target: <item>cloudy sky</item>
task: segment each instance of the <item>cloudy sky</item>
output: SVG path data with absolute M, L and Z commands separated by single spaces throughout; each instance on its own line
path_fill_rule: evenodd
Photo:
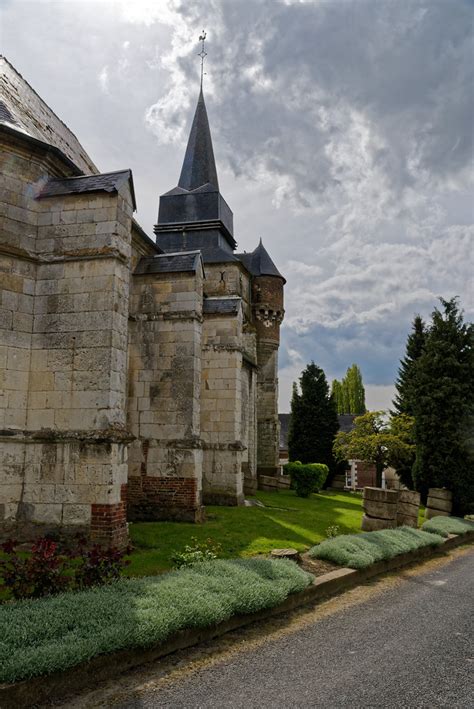
M 208 32 L 205 91 L 222 193 L 233 210 L 239 250 L 253 250 L 260 236 L 288 281 L 280 360 L 281 411 L 288 411 L 291 383 L 310 359 L 322 366 L 329 379 L 342 376 L 353 361 L 361 366 L 370 408 L 388 408 L 393 394 L 393 383 L 414 313 L 430 314 L 439 297 L 459 296 L 469 320 L 474 310 L 473 279 L 473 20 L 473 0 L 155 0 L 151 1 L 1 0 L 0 49 L 77 136 L 102 171 L 132 167 L 140 222 L 150 236 L 156 219 L 159 195 L 176 185 L 199 86 L 198 37 L 203 26 Z

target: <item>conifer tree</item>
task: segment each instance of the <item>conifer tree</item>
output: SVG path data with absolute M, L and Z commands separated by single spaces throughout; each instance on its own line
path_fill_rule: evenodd
M 305 463 L 325 463 L 331 472 L 335 470 L 335 462 L 332 450 L 334 439 L 339 427 L 337 413 L 334 399 L 330 393 L 328 384 L 323 370 L 312 362 L 305 368 L 299 380 L 300 387 L 294 384 L 291 405 L 291 414 L 288 443 L 290 460 Z
M 422 353 L 417 362 L 412 402 L 415 422 L 416 459 L 412 473 L 417 487 L 425 496 L 428 487 L 445 487 L 453 491 L 454 510 L 458 513 L 474 511 L 473 439 L 474 407 L 474 327 L 463 322 L 463 313 L 459 310 L 458 299 L 442 300 L 443 312 L 435 308 Z
M 427 334 L 425 324 L 420 316 L 416 315 L 412 324 L 412 330 L 407 339 L 405 357 L 401 360 L 396 383 L 396 396 L 393 402 L 394 410 L 391 415 L 401 415 L 414 416 L 414 405 L 417 394 L 416 385 L 416 370 L 418 361 L 424 349 Z M 414 489 L 414 484 L 412 471 L 415 460 L 415 450 L 413 450 L 411 459 L 404 459 L 395 467 L 402 483 L 410 489 Z
M 416 365 L 423 351 L 426 339 L 426 330 L 424 322 L 420 316 L 416 315 L 413 321 L 412 330 L 407 340 L 405 357 L 401 360 L 398 372 L 398 377 L 395 384 L 397 393 L 393 403 L 395 414 L 406 414 L 413 417 L 414 409 L 414 399 L 416 395 L 416 387 L 415 383 L 416 373 Z

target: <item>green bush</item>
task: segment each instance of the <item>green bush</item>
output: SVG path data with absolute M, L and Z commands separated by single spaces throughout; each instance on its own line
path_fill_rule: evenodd
M 203 628 L 223 621 L 236 614 L 252 613 L 279 604 L 291 594 L 303 590 L 314 578 L 289 560 L 241 559 L 206 562 L 158 576 L 138 579 L 122 579 L 109 585 L 33 600 L 24 600 L 0 606 L 0 681 L 7 682 L 63 670 L 102 654 L 128 648 L 152 646 L 187 628 Z
M 327 560 L 339 565 L 355 569 L 364 569 L 379 561 L 389 559 L 409 551 L 428 546 L 437 546 L 443 543 L 443 539 L 439 535 L 407 527 L 403 527 L 396 529 L 392 529 L 369 532 L 353 535 L 343 535 L 328 539 L 310 549 L 309 555 L 314 558 Z
M 203 542 L 199 543 L 197 537 L 191 537 L 191 544 L 185 545 L 184 549 L 180 551 L 178 550 L 173 553 L 170 559 L 175 568 L 179 568 L 217 559 L 221 551 L 221 545 L 215 543 L 209 538 Z
M 287 463 L 284 467 L 284 472 L 291 477 L 292 486 L 296 490 L 296 494 L 300 497 L 305 498 L 314 492 L 318 492 L 323 486 L 329 472 L 328 466 L 324 464 L 312 463 L 314 464 L 302 464 L 299 461 Z
M 461 535 L 474 530 L 474 523 L 466 519 L 455 517 L 437 516 L 423 523 L 422 528 L 424 531 L 441 535 L 442 537 L 446 537 L 450 534 L 454 534 Z

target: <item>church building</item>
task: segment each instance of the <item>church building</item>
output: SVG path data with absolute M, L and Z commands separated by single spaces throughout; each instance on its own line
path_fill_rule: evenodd
M 100 173 L 73 133 L 61 121 L 5 58 L 0 57 L 0 528 L 2 535 L 30 538 L 46 531 L 85 532 L 96 542 L 118 545 L 127 543 L 127 520 L 203 520 L 205 504 L 238 505 L 257 489 L 259 476 L 277 475 L 279 469 L 278 352 L 285 281 L 260 240 L 252 253 L 239 253 L 233 227 L 233 213 L 220 192 L 204 95 L 200 92 L 178 184 L 161 197 L 153 241 L 132 217 L 136 207 L 132 171 Z

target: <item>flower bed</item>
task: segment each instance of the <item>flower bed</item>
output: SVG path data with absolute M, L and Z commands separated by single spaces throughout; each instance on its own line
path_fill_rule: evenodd
M 443 538 L 438 534 L 433 534 L 407 527 L 402 527 L 397 529 L 382 530 L 354 535 L 343 535 L 329 539 L 311 548 L 309 553 L 311 557 L 330 561 L 339 565 L 355 569 L 364 569 L 379 561 L 390 559 L 398 555 L 417 549 L 429 546 L 438 546 L 443 543 Z
M 464 519 L 456 517 L 436 516 L 423 523 L 422 528 L 424 531 L 441 535 L 442 537 L 446 537 L 450 534 L 462 535 L 474 531 L 474 522 Z
M 9 682 L 66 669 L 101 654 L 134 647 L 150 647 L 185 629 L 206 627 L 223 621 L 237 614 L 244 614 L 275 606 L 284 601 L 290 594 L 301 591 L 311 584 L 313 577 L 288 560 L 248 559 L 244 560 L 216 560 L 159 576 L 136 579 L 123 579 L 109 585 L 78 592 L 71 592 L 34 600 L 27 600 L 4 604 L 0 609 L 0 681 Z

